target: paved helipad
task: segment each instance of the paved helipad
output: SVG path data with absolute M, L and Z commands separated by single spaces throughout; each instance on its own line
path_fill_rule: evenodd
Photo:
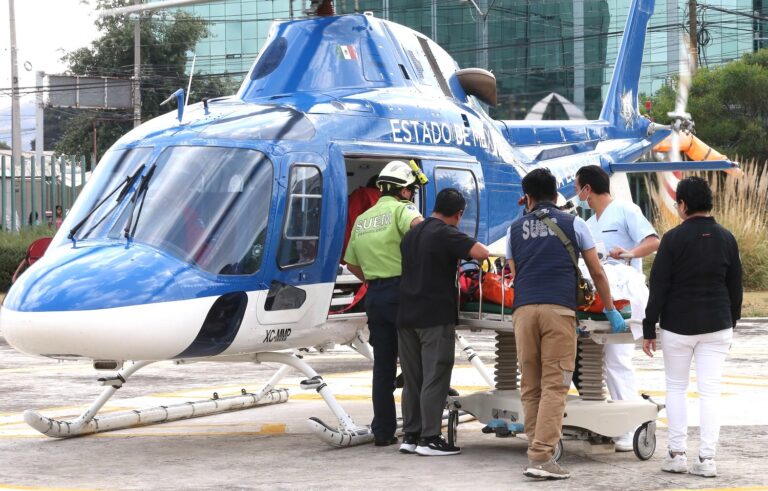
M 521 476 L 527 442 L 518 438 L 502 439 L 480 433 L 479 422 L 462 424 L 459 435 L 463 453 L 459 456 L 436 458 L 400 455 L 394 447 L 378 448 L 371 445 L 342 449 L 328 447 L 309 432 L 305 420 L 314 415 L 336 426 L 335 418 L 315 392 L 299 389 L 300 374 L 293 372 L 279 385 L 291 391 L 288 403 L 207 417 L 59 441 L 40 435 L 23 423 L 22 410 L 33 408 L 50 417 L 74 417 L 101 391 L 94 381 L 99 375 L 87 363 L 64 363 L 26 356 L 11 349 L 0 336 L 0 489 L 428 489 L 516 489 L 527 487 L 542 489 L 768 489 L 768 363 L 768 320 L 745 320 L 740 324 L 726 368 L 723 398 L 723 424 L 718 461 L 720 476 L 714 479 L 664 473 L 658 469 L 666 444 L 664 412 L 659 421 L 657 452 L 649 462 L 639 461 L 632 453 L 589 455 L 577 441 L 566 441 L 563 463 L 574 475 L 566 482 L 536 482 Z M 180 366 L 160 362 L 137 373 L 104 408 L 106 412 L 209 398 L 215 390 L 221 397 L 261 388 L 276 368 L 272 365 L 200 363 Z M 343 348 L 330 353 L 306 355 L 305 359 L 324 376 L 349 414 L 360 424 L 370 423 L 370 365 L 364 358 Z M 638 350 L 635 357 L 640 389 L 663 400 L 664 388 L 661 358 L 648 359 Z M 451 384 L 463 393 L 486 389 L 480 375 L 459 355 Z M 492 362 L 493 342 L 492 333 L 472 333 L 465 335 L 488 363 Z M 697 402 L 691 385 L 690 425 L 698 425 Z M 696 427 L 691 428 L 695 455 Z

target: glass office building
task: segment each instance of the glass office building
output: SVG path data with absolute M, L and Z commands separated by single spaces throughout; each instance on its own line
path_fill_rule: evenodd
M 521 119 L 537 101 L 554 91 L 574 102 L 591 119 L 598 115 L 621 40 L 630 0 L 335 0 L 337 13 L 369 11 L 378 16 L 406 25 L 431 37 L 453 55 L 461 67 L 481 67 L 490 69 L 497 77 L 500 104 L 491 111 L 495 118 Z M 211 4 L 202 4 L 184 8 L 210 22 L 211 35 L 196 46 L 196 73 L 242 75 L 250 67 L 266 37 L 272 20 L 301 17 L 309 2 L 301 0 L 228 0 Z M 743 54 L 768 45 L 768 0 L 709 0 L 697 9 L 700 66 L 714 67 L 738 58 Z M 681 36 L 687 36 L 688 0 L 657 0 L 646 42 L 640 93 L 651 94 L 679 71 Z
M 195 73 L 215 75 L 227 73 L 240 78 L 251 66 L 267 36 L 270 26 L 275 19 L 284 19 L 304 16 L 303 9 L 306 3 L 302 0 L 227 0 L 222 2 L 206 3 L 181 8 L 209 22 L 210 37 L 200 41 L 195 48 Z

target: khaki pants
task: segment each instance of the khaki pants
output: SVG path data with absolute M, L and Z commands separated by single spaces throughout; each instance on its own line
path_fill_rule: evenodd
M 525 305 L 516 309 L 512 318 L 516 341 L 517 353 L 521 374 L 521 398 L 523 407 L 525 431 L 529 441 L 528 459 L 534 462 L 542 462 L 551 459 L 554 454 L 554 448 L 561 437 L 564 411 L 567 393 L 569 389 L 574 368 L 576 351 L 575 312 L 563 306 L 548 304 Z

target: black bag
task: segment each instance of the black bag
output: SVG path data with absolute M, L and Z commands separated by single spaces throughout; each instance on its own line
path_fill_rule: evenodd
M 576 298 L 578 308 L 590 307 L 595 300 L 595 290 L 593 284 L 587 279 L 582 276 L 578 263 L 577 257 L 572 243 L 559 226 L 552 221 L 547 215 L 545 211 L 540 209 L 535 211 L 534 215 L 548 226 L 558 237 L 563 243 L 570 255 L 574 265 L 577 277 Z

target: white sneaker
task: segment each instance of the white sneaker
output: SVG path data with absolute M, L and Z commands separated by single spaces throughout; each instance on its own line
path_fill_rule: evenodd
M 703 459 L 699 456 L 693 463 L 690 469 L 690 473 L 693 474 L 705 477 L 716 477 L 717 473 L 716 464 L 713 458 L 707 458 Z
M 633 451 L 633 442 L 634 432 L 629 432 L 615 439 L 614 437 L 615 451 L 620 452 L 628 452 Z
M 685 454 L 680 454 L 673 456 L 669 452 L 663 460 L 661 466 L 661 470 L 666 472 L 677 473 L 688 473 L 687 458 Z

